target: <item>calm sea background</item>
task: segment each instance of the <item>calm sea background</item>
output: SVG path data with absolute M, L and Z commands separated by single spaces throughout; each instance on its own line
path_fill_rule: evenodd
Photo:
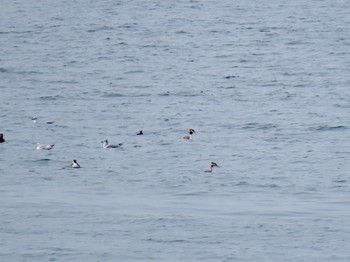
M 88 1 L 0 0 L 0 130 L 6 140 L 0 147 L 0 261 L 13 261 L 350 261 L 350 40 L 350 2 L 345 0 L 288 0 L 159 1 L 94 0 Z M 100 142 L 104 139 L 125 145 L 118 149 L 103 149 Z M 34 146 L 38 143 L 56 143 L 52 151 L 37 151 Z M 203 172 L 213 160 L 221 166 L 212 174 Z M 181 141 L 189 128 L 197 130 L 192 141 Z M 68 165 L 72 159 L 77 159 L 82 168 L 72 170 Z M 146 135 L 135 136 L 141 128 Z M 39 118 L 35 125 L 30 118 L 34 116 Z

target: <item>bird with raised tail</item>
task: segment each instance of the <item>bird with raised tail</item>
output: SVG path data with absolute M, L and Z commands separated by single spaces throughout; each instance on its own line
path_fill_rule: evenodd
M 54 144 L 42 145 L 44 144 L 37 143 L 36 148 L 38 150 L 51 150 L 54 146 Z
M 74 159 L 74 161 L 73 159 L 70 165 L 72 168 L 80 168 L 80 165 L 76 162 L 78 161 Z
M 115 144 L 110 144 L 109 145 L 108 140 L 102 140 L 101 143 L 103 143 L 103 148 L 117 148 L 121 147 L 123 143 Z
M 183 140 L 192 140 L 192 136 L 195 132 L 195 130 L 193 129 L 189 129 L 188 131 L 189 135 L 185 136 L 182 137 Z
M 205 172 L 213 173 L 214 171 L 214 167 L 220 167 L 216 164 L 218 163 L 212 162 L 211 161 L 210 168 L 209 170 L 205 170 Z

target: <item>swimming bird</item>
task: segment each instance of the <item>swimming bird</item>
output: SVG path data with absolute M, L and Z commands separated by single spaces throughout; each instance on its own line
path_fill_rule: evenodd
M 189 129 L 188 131 L 189 135 L 181 137 L 183 138 L 181 139 L 188 140 L 192 140 L 192 136 L 195 131 L 194 129 Z
M 136 134 L 139 135 L 143 135 L 143 131 L 141 130 Z
M 37 118 L 38 117 L 34 116 L 31 118 L 34 124 L 37 122 Z
M 220 167 L 216 164 L 218 163 L 212 162 L 211 161 L 210 169 L 209 170 L 205 170 L 205 172 L 213 173 L 214 171 L 214 167 Z
M 5 142 L 5 138 L 4 140 L 3 135 L 4 134 L 0 133 L 0 143 L 1 143 Z
M 51 150 L 54 146 L 54 144 L 42 145 L 44 144 L 37 143 L 36 148 L 38 150 Z
M 115 144 L 108 144 L 108 140 L 102 140 L 101 143 L 103 143 L 103 148 L 116 148 L 121 147 L 123 143 Z
M 77 162 L 77 160 L 72 160 L 71 164 L 69 165 L 73 168 L 80 168 L 80 166 Z

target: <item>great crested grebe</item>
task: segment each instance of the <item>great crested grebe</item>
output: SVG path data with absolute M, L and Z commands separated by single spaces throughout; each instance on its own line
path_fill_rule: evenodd
M 205 170 L 205 172 L 213 173 L 214 171 L 214 167 L 220 167 L 216 164 L 218 163 L 212 162 L 211 161 L 210 169 L 209 170 Z
M 77 160 L 72 160 L 71 164 L 69 165 L 73 168 L 80 168 L 80 166 L 77 162 Z
M 189 129 L 188 131 L 189 135 L 181 137 L 183 138 L 181 139 L 188 140 L 192 140 L 192 136 L 194 132 L 195 134 L 195 130 L 193 129 Z

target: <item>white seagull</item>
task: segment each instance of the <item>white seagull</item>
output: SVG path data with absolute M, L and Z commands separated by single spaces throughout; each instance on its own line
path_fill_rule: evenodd
M 51 150 L 54 146 L 54 144 L 42 145 L 44 144 L 37 143 L 36 148 L 38 150 Z
M 117 148 L 122 146 L 122 143 L 116 144 L 108 144 L 108 140 L 102 140 L 101 143 L 103 143 L 103 148 Z

